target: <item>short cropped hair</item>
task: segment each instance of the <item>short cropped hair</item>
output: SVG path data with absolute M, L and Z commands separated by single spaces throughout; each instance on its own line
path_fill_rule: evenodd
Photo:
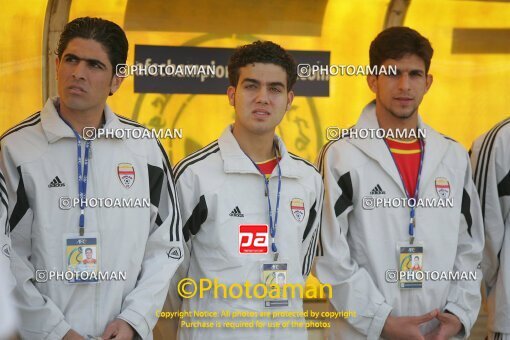
M 118 64 L 125 64 L 127 59 L 128 47 L 129 47 L 127 37 L 121 27 L 115 23 L 101 18 L 82 17 L 73 20 L 65 25 L 64 29 L 60 37 L 56 53 L 60 60 L 64 51 L 71 40 L 75 38 L 91 39 L 96 41 L 104 47 L 107 53 L 109 60 L 112 65 L 112 76 Z
M 239 69 L 249 64 L 257 63 L 274 64 L 282 67 L 285 71 L 287 75 L 287 91 L 291 91 L 297 79 L 297 67 L 293 57 L 284 49 L 280 46 L 270 41 L 256 41 L 256 42 L 236 48 L 229 60 L 228 66 L 229 80 L 231 86 L 237 87 L 240 75 Z
M 391 27 L 381 32 L 371 43 L 369 53 L 371 68 L 375 66 L 380 67 L 387 59 L 393 59 L 397 60 L 409 54 L 416 55 L 424 61 L 426 74 L 428 73 L 433 53 L 433 49 L 428 39 L 424 37 L 415 30 L 408 27 Z

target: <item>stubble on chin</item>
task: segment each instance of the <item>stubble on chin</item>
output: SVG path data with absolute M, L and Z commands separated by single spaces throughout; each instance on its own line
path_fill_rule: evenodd
M 408 112 L 405 112 L 401 114 L 399 114 L 392 110 L 388 110 L 388 111 L 393 117 L 401 120 L 405 120 L 410 118 L 414 116 L 416 114 L 417 110 L 415 107 L 413 110 L 407 113 Z

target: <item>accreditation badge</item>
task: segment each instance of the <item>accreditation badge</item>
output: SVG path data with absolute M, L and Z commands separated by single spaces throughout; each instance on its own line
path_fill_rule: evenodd
M 266 263 L 262 263 L 262 282 L 267 288 L 267 294 L 264 300 L 264 305 L 266 308 L 285 307 L 289 307 L 289 300 L 285 290 L 285 286 L 287 283 L 287 262 L 268 262 Z
M 398 254 L 399 266 L 398 279 L 399 288 L 405 289 L 412 288 L 422 288 L 424 279 L 423 266 L 423 245 L 420 241 L 413 244 L 405 243 L 400 243 L 398 246 Z
M 70 234 L 64 235 L 64 277 L 66 282 L 71 284 L 80 283 L 98 283 L 98 278 L 100 253 L 99 250 L 98 235 L 94 233 L 87 233 L 83 236 L 76 234 Z

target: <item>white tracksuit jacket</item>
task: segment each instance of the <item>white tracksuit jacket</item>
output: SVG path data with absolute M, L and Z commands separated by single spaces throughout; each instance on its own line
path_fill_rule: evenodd
M 346 138 L 326 144 L 319 156 L 319 169 L 323 175 L 326 191 L 319 246 L 315 272 L 321 282 L 333 284 L 334 294 L 331 303 L 338 310 L 354 311 L 358 315 L 334 324 L 331 339 L 375 339 L 379 338 L 387 316 L 417 316 L 435 309 L 448 310 L 458 316 L 468 334 L 477 317 L 480 305 L 480 289 L 481 273 L 477 268 L 481 262 L 484 239 L 480 205 L 472 179 L 468 155 L 459 144 L 441 135 L 419 120 L 419 127 L 426 130 L 424 163 L 421 177 L 419 198 L 439 198 L 435 185 L 436 178 L 445 178 L 450 184 L 449 196 L 454 199 L 454 207 L 428 208 L 416 208 L 415 242 L 423 242 L 424 250 L 423 271 L 454 271 L 477 272 L 476 281 L 424 281 L 422 289 L 400 289 L 396 283 L 386 282 L 386 271 L 398 269 L 397 241 L 408 242 L 409 208 L 378 208 L 367 210 L 362 209 L 363 197 L 368 196 L 374 187 L 379 186 L 383 192 L 376 197 L 403 198 L 405 193 L 398 171 L 384 140 Z M 375 101 L 364 108 L 358 122 L 352 129 L 375 129 L 379 127 L 375 113 Z M 421 328 L 424 335 L 437 326 L 437 320 L 433 320 Z
M 7 191 L 5 183 L 5 178 L 0 170 L 0 227 L 2 228 L 0 232 L 0 316 L 0 339 L 6 338 L 15 334 L 17 323 L 17 315 L 12 297 L 12 290 L 14 287 L 15 283 L 10 270 L 10 241 L 9 237 L 10 229 L 7 222 L 8 204 L 8 200 Z
M 188 253 L 179 271 L 181 275 L 175 277 L 173 281 L 186 276 L 197 280 L 201 278 L 216 279 L 223 284 L 244 283 L 248 281 L 252 284 L 261 283 L 261 261 L 269 261 L 273 258 L 270 250 L 268 254 L 239 254 L 239 225 L 244 224 L 269 224 L 268 206 L 263 177 L 243 152 L 228 126 L 218 140 L 184 159 L 177 164 L 174 171 L 183 221 L 183 232 L 191 257 Z M 303 284 L 311 269 L 317 243 L 319 219 L 323 196 L 323 187 L 320 175 L 313 165 L 287 151 L 283 142 L 277 137 L 281 157 L 281 194 L 276 235 L 276 242 L 281 260 L 288 263 L 287 283 Z M 234 330 L 225 328 L 208 329 L 200 328 L 180 328 L 178 336 L 183 339 L 307 339 L 306 328 L 271 329 L 253 327 Z M 302 300 L 298 298 L 290 301 L 290 307 L 274 308 L 264 308 L 264 301 L 257 299 L 215 299 L 209 291 L 203 298 L 184 299 L 181 310 L 188 311 L 250 311 L 302 311 Z M 273 216 L 275 212 L 278 172 L 276 167 L 269 180 L 269 187 Z M 298 220 L 293 216 L 291 205 L 292 199 L 300 199 L 304 202 L 305 214 L 304 219 Z M 171 285 L 169 297 L 175 310 L 181 302 L 176 296 L 175 286 Z M 238 322 L 243 319 L 237 318 L 229 321 Z M 214 320 L 222 322 L 229 319 Z
M 182 252 L 181 224 L 177 200 L 168 159 L 159 143 L 151 139 L 99 139 L 92 141 L 89 165 L 87 198 L 115 198 L 150 199 L 150 206 L 127 208 L 114 208 L 90 207 L 85 209 L 85 232 L 97 232 L 99 236 L 99 269 L 103 272 L 126 271 L 126 281 L 104 281 L 94 284 L 72 284 L 54 279 L 40 284 L 34 280 L 36 270 L 64 270 L 63 234 L 78 233 L 79 206 L 64 211 L 59 208 L 59 197 L 78 198 L 77 159 L 77 145 L 75 136 L 69 126 L 59 117 L 54 104 L 57 98 L 48 99 L 42 111 L 35 114 L 5 133 L 1 140 L 1 166 L 5 176 L 10 200 L 9 215 L 13 253 L 11 257 L 13 273 L 17 281 L 16 295 L 22 320 L 21 334 L 24 339 L 61 339 L 71 327 L 82 335 L 100 336 L 109 322 L 117 318 L 127 321 L 142 338 L 151 338 L 153 328 L 157 320 L 156 311 L 163 305 L 170 280 L 182 259 L 168 254 Z M 106 106 L 104 127 L 108 129 L 144 129 L 138 124 L 116 115 Z M 129 163 L 136 172 L 130 187 L 124 187 L 117 170 L 120 163 Z M 52 181 L 59 185 L 50 187 Z
M 508 338 L 510 331 L 510 202 L 510 119 L 506 119 L 481 136 L 473 143 L 471 157 L 475 182 L 480 198 L 485 227 L 485 237 L 486 241 L 482 265 L 482 269 L 488 295 L 488 307 L 489 311 L 488 330 L 494 333 L 506 333 Z

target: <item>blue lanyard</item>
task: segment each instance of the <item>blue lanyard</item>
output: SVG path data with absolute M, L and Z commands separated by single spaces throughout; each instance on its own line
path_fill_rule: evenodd
M 75 135 L 77 142 L 77 165 L 78 181 L 78 185 L 80 204 L 79 231 L 79 235 L 82 236 L 84 235 L 85 225 L 85 207 L 87 183 L 88 173 L 89 153 L 91 144 L 91 140 L 87 140 L 85 143 L 84 159 L 82 161 L 82 155 L 81 151 L 82 139 L 78 133 L 74 129 L 66 120 L 61 117 L 61 118 L 72 130 Z M 82 167 L 82 162 L 83 164 L 83 170 Z
M 275 240 L 277 223 L 278 219 L 278 213 L 280 200 L 281 184 L 281 170 L 278 157 L 278 154 L 276 154 L 277 165 L 278 171 L 278 185 L 276 206 L 275 210 L 274 225 L 273 223 L 272 210 L 270 198 L 269 185 L 269 180 L 252 159 L 247 155 L 246 155 L 261 174 L 263 176 L 265 188 L 265 192 L 267 197 L 268 202 L 269 220 L 269 225 L 271 240 L 271 249 L 274 254 L 274 260 L 277 261 L 278 257 L 278 253 L 276 244 Z
M 420 162 L 415 191 L 413 196 L 414 202 L 413 206 L 411 206 L 410 211 L 410 216 L 409 227 L 408 231 L 410 238 L 410 244 L 414 244 L 414 229 L 416 225 L 415 220 L 415 207 L 419 194 L 419 187 L 421 175 L 423 164 L 425 149 L 425 142 L 421 139 L 419 139 L 421 152 L 420 155 Z M 401 173 L 398 167 L 397 163 L 393 154 L 385 138 L 384 141 L 396 166 L 408 201 L 411 197 L 408 191 Z

